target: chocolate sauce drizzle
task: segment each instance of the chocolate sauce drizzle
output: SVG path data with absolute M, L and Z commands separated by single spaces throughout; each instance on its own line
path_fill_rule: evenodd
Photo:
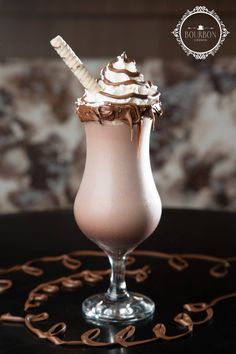
M 132 84 L 147 87 L 145 88 L 150 88 L 152 84 L 149 80 L 148 82 L 135 79 L 129 79 L 124 81 L 118 82 L 113 82 L 108 79 L 106 75 L 109 70 L 112 72 L 125 74 L 129 77 L 133 78 L 137 78 L 140 76 L 140 72 L 136 71 L 131 71 L 127 69 L 119 69 L 114 66 L 114 64 L 119 61 L 118 60 L 114 60 L 106 66 L 106 68 L 101 70 L 101 79 L 98 80 L 98 83 L 101 82 L 114 87 L 121 85 L 128 85 Z M 156 103 L 158 102 L 159 104 L 159 100 L 160 94 L 158 90 L 154 93 L 149 96 L 148 94 L 143 94 L 132 92 L 122 95 L 117 95 L 105 92 L 101 90 L 99 93 L 104 96 L 118 100 L 122 99 L 133 98 L 133 97 L 141 99 L 148 99 L 149 97 L 154 98 L 156 98 Z M 127 55 L 124 51 L 121 56 L 125 63 L 134 63 L 136 62 L 132 59 L 127 57 Z
M 117 96 L 118 95 L 111 94 L 106 92 L 100 91 L 101 94 L 107 97 L 114 98 L 123 99 L 135 97 L 138 98 L 145 99 L 149 96 L 143 94 L 133 93 L 134 92 L 126 94 Z M 159 94 L 158 90 L 151 96 L 157 96 Z
M 36 263 L 60 262 L 68 269 L 75 272 L 68 276 L 64 276 L 45 282 L 41 283 L 31 290 L 27 298 L 24 306 L 25 316 L 14 315 L 9 312 L 0 315 L 0 322 L 22 323 L 34 334 L 39 338 L 49 341 L 55 345 L 74 346 L 107 347 L 118 345 L 125 347 L 129 347 L 141 345 L 159 340 L 172 341 L 189 335 L 195 327 L 210 321 L 214 316 L 213 307 L 219 303 L 231 298 L 236 298 L 236 292 L 229 293 L 215 298 L 209 302 L 187 303 L 182 306 L 183 311 L 176 315 L 173 320 L 176 324 L 181 326 L 182 330 L 173 335 L 168 335 L 166 327 L 163 323 L 157 323 L 152 329 L 152 335 L 146 339 L 137 339 L 133 338 L 136 330 L 134 325 L 127 326 L 116 333 L 112 342 L 104 342 L 99 340 L 100 328 L 93 328 L 82 333 L 79 339 L 73 340 L 64 340 L 62 337 L 65 333 L 67 329 L 66 323 L 62 322 L 57 323 L 46 330 L 37 328 L 37 323 L 41 323 L 49 318 L 48 312 L 42 312 L 38 314 L 30 313 L 30 309 L 40 308 L 41 305 L 46 302 L 51 295 L 55 295 L 63 289 L 80 289 L 83 283 L 96 283 L 102 280 L 106 276 L 110 276 L 110 269 L 90 270 L 84 270 L 76 271 L 82 266 L 81 257 L 93 256 L 96 257 L 107 257 L 102 251 L 79 250 L 66 254 L 58 256 L 40 258 L 31 260 L 21 265 L 16 265 L 6 269 L 0 269 L 0 274 L 6 274 L 20 272 L 36 277 L 40 277 L 44 271 L 40 268 L 35 266 Z M 229 269 L 236 260 L 236 257 L 222 258 L 207 255 L 195 254 L 171 254 L 154 251 L 136 250 L 127 260 L 127 266 L 134 264 L 136 260 L 134 256 L 140 256 L 166 259 L 169 266 L 177 271 L 182 271 L 190 266 L 187 260 L 195 260 L 206 261 L 213 264 L 209 270 L 210 276 L 217 278 L 225 277 Z M 142 267 L 126 271 L 127 275 L 134 278 L 138 282 L 142 282 L 146 280 L 150 272 L 149 264 Z M 8 291 L 14 283 L 8 279 L 0 279 L 0 293 L 4 293 Z M 196 315 L 201 314 L 200 320 Z
M 113 72 L 118 73 L 122 73 L 127 75 L 131 77 L 138 77 L 140 74 L 140 72 L 136 71 L 134 72 L 127 69 L 121 69 L 115 68 L 113 64 L 117 62 L 118 61 L 114 61 L 110 63 L 107 66 L 107 68 Z M 130 63 L 132 61 L 131 59 Z
M 130 131 L 130 138 L 132 142 L 133 136 L 133 126 L 136 125 L 138 126 L 138 141 L 139 143 L 142 130 L 142 122 L 144 118 L 151 118 L 153 127 L 154 130 L 156 116 L 162 115 L 162 109 L 160 112 L 159 106 L 153 105 L 139 106 L 135 104 L 127 103 L 129 104 L 115 104 L 106 102 L 106 104 L 98 106 L 94 106 L 80 103 L 76 103 L 76 112 L 82 122 L 93 121 L 98 121 L 101 125 L 105 121 L 110 121 L 119 120 L 129 125 Z
M 142 86 L 143 85 L 147 85 L 147 82 L 143 81 L 139 81 L 132 79 L 127 80 L 118 82 L 113 82 L 109 80 L 106 76 L 106 73 L 107 69 L 105 68 L 106 69 L 102 69 L 101 74 L 101 79 L 97 82 L 102 81 L 107 85 L 114 86 L 125 85 L 129 85 L 134 84 Z
M 126 93 L 122 95 L 117 95 L 100 90 L 99 94 L 104 96 L 104 101 L 100 105 L 95 102 L 87 102 L 86 97 L 87 99 L 86 93 L 76 104 L 76 111 L 79 117 L 82 122 L 91 121 L 97 121 L 101 124 L 105 121 L 121 120 L 129 125 L 131 141 L 133 137 L 133 124 L 138 126 L 138 141 L 139 143 L 142 129 L 142 122 L 145 117 L 152 119 L 154 129 L 155 118 L 160 116 L 163 114 L 160 101 L 160 94 L 158 90 L 154 93 L 150 95 L 133 92 Z M 113 65 L 119 60 L 117 59 L 106 66 L 101 72 L 101 79 L 97 80 L 107 85 L 116 87 L 122 85 L 134 85 L 143 86 L 149 89 L 152 85 L 150 81 L 144 81 L 136 79 L 141 75 L 138 71 L 134 72 L 126 69 L 118 69 Z M 106 75 L 108 70 L 117 73 L 122 73 L 134 79 L 128 79 L 124 81 L 117 82 L 113 82 L 108 79 Z M 134 98 L 132 97 L 145 100 L 151 98 L 154 103 L 149 105 L 143 104 L 138 105 L 133 103 L 119 103 L 120 100 Z M 125 52 L 122 52 L 121 57 L 125 63 L 135 63 L 135 61 L 127 56 Z M 118 102 L 109 102 L 108 98 L 116 99 Z

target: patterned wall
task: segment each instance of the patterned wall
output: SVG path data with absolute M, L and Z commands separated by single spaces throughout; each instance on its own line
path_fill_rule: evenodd
M 203 63 L 178 61 L 146 60 L 139 67 L 147 79 L 157 82 L 162 93 L 162 99 L 165 112 L 163 118 L 158 121 L 151 139 L 151 159 L 155 179 L 164 205 L 178 207 L 217 208 L 236 209 L 236 59 L 219 58 L 209 65 L 207 60 Z M 0 66 L 0 212 L 10 212 L 18 210 L 44 209 L 71 206 L 82 177 L 85 158 L 85 142 L 83 128 L 74 112 L 74 100 L 83 93 L 77 81 L 60 60 L 43 60 L 21 61 L 5 61 Z M 84 60 L 92 73 L 97 76 L 99 70 L 108 60 Z

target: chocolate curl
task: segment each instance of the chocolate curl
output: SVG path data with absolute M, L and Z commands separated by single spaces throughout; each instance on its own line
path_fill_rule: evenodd
M 191 332 L 192 332 L 193 328 L 193 322 L 190 316 L 187 314 L 183 312 L 184 313 L 179 313 L 176 317 L 175 315 L 174 321 L 180 325 L 184 327 L 187 327 L 188 331 Z
M 12 281 L 7 279 L 0 279 L 0 294 L 1 294 L 5 292 L 12 287 Z
M 62 286 L 67 289 L 76 289 L 82 286 L 82 282 L 80 280 L 76 280 L 69 278 L 65 278 L 62 282 Z
M 231 265 L 227 262 L 222 263 L 222 261 L 211 268 L 209 272 L 213 277 L 220 278 L 226 276 L 228 273 L 228 269 L 229 269 Z
M 10 322 L 17 323 L 23 323 L 25 322 L 25 318 L 23 317 L 13 315 L 10 313 L 6 313 L 1 315 L 0 316 L 0 321 Z
M 49 317 L 49 315 L 45 312 L 37 315 L 30 314 L 26 315 L 25 320 L 25 324 L 27 328 L 39 338 L 43 339 L 47 338 L 47 334 L 43 331 L 39 329 L 34 327 L 32 324 L 32 322 L 40 322 L 48 319 Z
M 180 256 L 178 255 L 174 255 L 169 258 L 168 263 L 171 267 L 179 271 L 181 271 L 187 268 L 188 268 L 189 265 L 187 261 Z
M 128 255 L 126 259 L 126 266 L 129 266 L 135 263 L 136 261 L 135 257 Z
M 64 322 L 60 322 L 56 324 L 51 327 L 47 332 L 49 335 L 50 336 L 55 336 L 62 335 L 66 332 L 66 328 L 67 328 L 65 323 Z
M 27 265 L 28 264 L 24 264 L 22 267 L 22 271 L 27 274 L 38 277 L 39 275 L 40 277 L 43 273 L 43 270 L 39 268 Z
M 205 312 L 206 314 L 206 315 L 203 319 L 199 320 L 194 320 L 192 319 L 193 324 L 196 325 L 200 325 L 210 321 L 212 318 L 214 313 L 212 308 L 209 304 L 205 303 L 193 303 L 189 304 L 186 304 L 182 307 L 190 313 L 193 314 L 201 313 Z
M 127 339 L 131 338 L 134 335 L 135 331 L 135 327 L 131 325 L 130 325 L 121 330 L 117 333 L 116 332 L 115 339 L 115 343 L 117 343 L 124 347 L 128 347 L 131 343 L 127 342 Z
M 62 262 L 65 267 L 69 269 L 74 270 L 78 269 L 81 265 L 81 261 L 78 260 L 67 255 L 63 255 Z
M 133 341 L 128 341 L 128 339 L 132 337 L 135 333 L 135 327 L 131 325 L 130 325 L 119 331 L 115 336 L 115 343 L 119 344 L 124 347 L 131 347 L 148 343 L 155 341 L 158 339 L 155 335 L 155 337 L 141 340 Z
M 46 294 L 36 293 L 31 293 L 25 305 L 24 310 L 26 311 L 31 308 L 33 308 L 40 307 L 42 303 L 43 302 L 47 301 L 48 297 Z
M 218 297 L 211 301 L 209 305 L 211 307 L 222 301 L 236 297 L 236 292 L 232 292 L 234 293 L 231 293 L 224 295 Z
M 195 313 L 204 311 L 210 306 L 206 303 L 202 302 L 198 303 L 192 303 L 186 304 L 182 307 L 189 312 L 193 312 Z
M 47 320 L 49 317 L 49 315 L 45 312 L 37 315 L 30 314 L 26 315 L 25 320 L 26 327 L 33 333 L 37 335 L 37 337 L 43 339 L 47 338 L 47 336 L 45 332 L 39 329 L 35 328 L 32 324 L 32 322 L 39 322 Z
M 99 347 L 99 346 L 103 347 L 105 346 L 109 346 L 113 343 L 107 342 L 102 342 L 93 340 L 96 339 L 100 334 L 100 329 L 98 328 L 93 328 L 95 329 L 91 329 L 85 332 L 81 335 L 81 340 L 83 344 L 90 346 Z
M 152 330 L 154 333 L 157 339 L 165 338 L 166 330 L 166 328 L 164 324 L 160 323 L 158 323 L 158 324 L 154 326 Z
M 16 265 L 14 266 L 13 266 L 9 268 L 4 269 L 0 268 L 0 275 L 3 274 L 11 273 L 14 272 L 19 271 L 23 268 L 22 267 L 21 265 Z
M 159 323 L 152 330 L 155 336 L 148 339 L 133 341 L 131 338 L 135 332 L 134 326 L 129 326 L 123 329 L 116 334 L 117 342 L 123 346 L 128 347 L 155 341 L 160 338 L 166 341 L 169 341 L 188 336 L 192 331 L 193 325 L 197 326 L 210 320 L 213 316 L 213 311 L 212 307 L 222 301 L 229 299 L 236 298 L 236 292 L 232 292 L 218 297 L 214 299 L 209 303 L 204 302 L 185 304 L 182 308 L 190 313 L 191 317 L 186 313 L 180 313 L 173 320 L 186 329 L 183 333 L 171 336 L 167 336 L 164 324 Z M 58 323 L 51 327 L 48 331 L 44 332 L 34 327 L 34 322 L 41 322 L 50 316 L 45 312 L 38 315 L 28 314 L 26 318 L 12 315 L 11 313 L 7 313 L 0 315 L 0 321 L 25 323 L 28 329 L 33 333 L 40 338 L 46 339 L 56 345 L 74 346 L 83 344 L 98 347 L 115 345 L 113 341 L 107 343 L 94 340 L 99 336 L 98 329 L 92 329 L 82 334 L 84 341 L 78 340 L 66 341 L 59 338 L 58 335 L 64 334 L 65 326 L 63 322 Z M 175 255 L 154 251 L 139 250 L 134 252 L 134 255 L 141 256 L 156 257 L 171 260 L 175 262 L 178 255 L 177 262 L 187 259 L 194 259 L 212 262 L 216 265 L 212 268 L 223 266 L 228 268 L 229 262 L 236 262 L 236 257 L 226 258 L 221 259 L 211 256 L 195 254 L 185 254 Z M 62 277 L 47 283 L 40 283 L 28 296 L 28 300 L 39 301 L 39 307 L 41 301 L 48 300 L 40 292 L 46 292 L 47 295 L 55 293 L 61 289 L 57 284 L 61 285 L 65 277 Z M 85 279 L 85 275 L 89 275 L 94 282 L 106 275 L 110 274 L 110 269 L 104 270 L 84 271 L 74 274 L 69 277 L 74 279 L 79 278 Z M 105 257 L 104 253 L 100 251 L 82 250 L 69 253 L 68 256 L 80 257 L 81 256 L 88 256 Z M 61 261 L 64 255 L 52 257 L 44 257 L 27 262 L 28 266 L 35 262 Z M 3 272 L 5 273 L 22 270 L 22 266 L 17 266 L 6 269 Z M 197 320 L 191 318 L 199 315 L 205 315 L 203 319 Z M 127 261 L 130 265 L 136 260 L 133 256 Z
M 156 325 L 153 329 L 153 331 L 157 339 L 162 339 L 166 341 L 170 341 L 184 337 L 193 331 L 193 324 L 192 320 L 188 314 L 184 313 L 179 313 L 174 319 L 175 322 L 184 327 L 188 329 L 182 333 L 176 335 L 170 336 L 166 335 L 166 328 L 164 324 L 160 323 Z
M 47 293 L 48 294 L 53 294 L 57 293 L 60 289 L 57 285 L 51 284 L 47 284 L 41 288 L 42 291 Z
M 150 274 L 151 270 L 149 266 L 147 265 L 144 266 L 144 267 L 133 270 L 126 270 L 126 274 L 135 278 L 135 280 L 139 283 L 143 282 L 147 279 L 149 274 Z
M 34 315 L 30 314 L 25 317 L 25 324 L 27 328 L 39 338 L 48 340 L 54 344 L 56 345 L 60 345 L 64 343 L 58 336 L 57 338 L 57 334 L 62 334 L 66 329 L 66 325 L 62 322 L 55 325 L 50 328 L 49 331 L 43 331 L 33 326 L 32 322 L 40 322 L 45 320 L 49 318 L 48 314 L 45 312 L 38 315 Z
M 81 274 L 85 281 L 91 283 L 95 283 L 99 281 L 103 280 L 103 277 L 100 275 L 94 272 L 87 270 L 86 270 L 81 273 Z

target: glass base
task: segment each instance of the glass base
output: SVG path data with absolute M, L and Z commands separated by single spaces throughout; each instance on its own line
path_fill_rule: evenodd
M 84 315 L 86 319 L 91 320 L 95 322 L 111 322 L 130 323 L 146 319 L 152 316 L 155 310 L 155 305 L 153 301 L 148 297 L 138 293 L 130 292 L 125 300 L 116 301 L 112 301 L 107 298 L 104 294 L 97 294 L 85 299 L 82 305 L 82 310 Z

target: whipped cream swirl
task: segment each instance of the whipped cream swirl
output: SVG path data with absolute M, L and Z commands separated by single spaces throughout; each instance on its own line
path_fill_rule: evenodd
M 82 99 L 84 103 L 93 104 L 102 104 L 106 103 L 121 104 L 135 104 L 141 106 L 146 106 L 155 105 L 156 110 L 161 111 L 160 94 L 156 85 L 154 85 L 149 81 L 145 81 L 143 75 L 137 71 L 136 64 L 134 60 L 127 57 L 126 53 L 124 52 L 114 61 L 107 64 L 105 68 L 101 70 L 100 79 L 98 79 L 98 84 L 101 89 L 98 93 L 86 91 Z

